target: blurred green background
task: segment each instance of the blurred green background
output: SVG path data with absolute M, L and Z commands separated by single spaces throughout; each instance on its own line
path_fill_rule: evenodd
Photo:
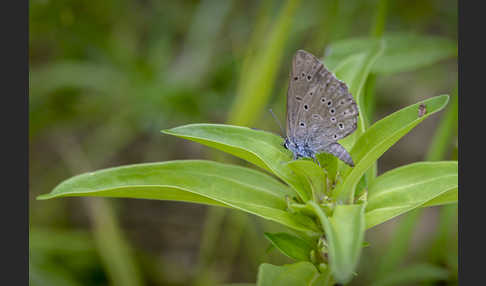
M 210 285 L 233 282 L 255 282 L 259 263 L 284 264 L 292 261 L 277 252 L 267 251 L 269 244 L 262 235 L 264 231 L 283 230 L 278 226 L 247 215 L 192 204 L 144 200 L 77 198 L 36 201 L 35 196 L 48 192 L 61 181 L 75 174 L 119 165 L 182 159 L 232 160 L 237 164 L 246 164 L 191 142 L 161 134 L 159 130 L 191 123 L 231 123 L 281 133 L 267 109 L 272 107 L 280 121 L 285 122 L 285 100 L 291 56 L 298 49 L 304 49 L 322 58 L 329 44 L 348 38 L 402 32 L 441 37 L 457 43 L 457 1 L 442 0 L 298 1 L 258 1 L 228 0 L 179 1 L 123 0 L 119 1 L 53 0 L 30 0 L 29 5 L 29 54 L 30 68 L 29 127 L 29 180 L 30 252 L 29 273 L 31 285 Z M 386 282 L 386 274 L 399 272 L 410 277 L 427 277 L 404 285 L 457 285 L 457 206 L 446 206 L 412 213 L 371 229 L 365 238 L 371 245 L 365 249 L 354 285 L 368 285 L 381 279 L 383 285 L 401 285 L 398 280 Z M 403 107 L 429 97 L 445 93 L 453 95 L 449 110 L 424 122 L 394 146 L 379 160 L 378 173 L 409 163 L 422 160 L 457 159 L 457 110 L 457 73 L 457 56 L 451 56 L 413 70 L 370 77 L 367 88 L 375 97 L 373 121 Z

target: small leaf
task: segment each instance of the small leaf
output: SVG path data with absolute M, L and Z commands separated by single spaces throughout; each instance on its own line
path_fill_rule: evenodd
M 310 218 L 297 213 L 291 214 L 286 211 L 287 205 L 285 197 L 292 193 L 289 188 L 275 179 L 263 173 L 248 168 L 202 160 L 189 160 L 185 161 L 171 161 L 160 163 L 137 164 L 106 169 L 73 177 L 59 184 L 51 193 L 39 196 L 38 199 L 46 199 L 71 196 L 94 196 L 128 198 L 136 198 L 181 201 L 236 208 L 285 225 L 304 232 L 313 230 L 318 232 L 318 229 Z
M 334 210 L 332 217 L 328 218 L 319 206 L 313 202 L 307 203 L 313 207 L 324 228 L 328 245 L 329 257 L 329 262 L 332 274 L 335 280 L 340 283 L 348 283 L 352 278 L 360 256 L 363 245 L 365 227 L 364 204 L 356 205 L 337 205 Z
M 445 95 L 441 95 L 417 103 L 402 109 L 380 120 L 374 124 L 358 139 L 350 153 L 356 164 L 354 168 L 346 168 L 343 175 L 344 179 L 343 183 L 337 185 L 333 194 L 339 201 L 353 201 L 355 188 L 362 176 L 384 152 L 417 125 L 431 115 L 442 109 L 447 104 L 449 96 Z M 422 104 L 426 105 L 427 113 L 419 118 L 418 114 L 418 107 Z
M 387 172 L 378 177 L 370 184 L 368 194 L 368 203 L 366 209 L 366 217 L 367 229 L 393 218 L 408 211 L 428 204 L 433 205 L 442 202 L 449 202 L 457 198 L 458 182 L 458 166 L 457 161 L 444 161 L 440 162 L 419 162 L 400 167 Z
M 305 184 L 307 184 L 311 190 L 311 193 L 307 195 L 315 200 L 320 200 L 325 195 L 326 189 L 326 177 L 324 171 L 316 164 L 309 160 L 294 160 L 286 164 L 293 171 L 301 178 L 305 178 Z
M 284 254 L 289 257 L 295 259 L 299 261 L 309 261 L 310 257 L 310 253 L 313 248 L 307 241 L 293 235 L 286 233 L 277 233 L 273 234 L 269 233 L 265 233 L 265 237 L 278 249 Z
M 282 286 L 324 286 L 320 277 L 321 276 L 314 265 L 309 262 L 298 262 L 298 263 L 279 266 L 264 263 L 260 265 L 258 273 L 257 286 L 273 286 L 277 285 Z M 318 280 L 320 284 L 316 284 Z

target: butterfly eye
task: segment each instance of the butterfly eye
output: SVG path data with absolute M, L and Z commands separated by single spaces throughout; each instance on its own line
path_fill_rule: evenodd
M 332 104 L 332 100 L 329 100 L 327 104 L 329 105 L 327 106 L 331 106 Z
M 331 114 L 334 114 L 335 113 L 335 109 L 333 108 L 331 108 L 330 111 Z
M 339 123 L 338 125 L 340 129 L 344 129 L 344 127 L 343 123 Z
M 304 109 L 307 110 L 308 110 L 309 106 L 308 108 L 308 105 L 304 105 Z
M 310 81 L 312 77 L 309 75 L 307 77 L 308 82 L 309 81 Z
M 334 122 L 332 123 L 336 122 L 336 118 L 335 117 L 332 117 L 330 118 L 331 122 Z
M 300 122 L 300 124 L 298 124 L 302 127 L 305 127 L 305 123 L 304 122 Z
M 333 137 L 334 139 L 338 139 L 336 138 L 338 137 L 335 133 Z
M 322 103 L 325 103 L 326 99 L 322 97 L 321 100 Z

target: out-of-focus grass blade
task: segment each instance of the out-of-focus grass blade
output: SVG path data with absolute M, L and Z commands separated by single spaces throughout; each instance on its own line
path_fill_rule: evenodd
M 228 120 L 229 124 L 249 125 L 258 119 L 271 94 L 277 73 L 281 64 L 281 60 L 284 52 L 285 45 L 290 33 L 291 24 L 293 23 L 295 13 L 300 3 L 300 0 L 288 0 L 285 4 L 276 22 L 268 35 L 268 39 L 259 52 L 252 56 L 252 61 L 244 71 L 246 74 L 241 78 L 245 81 L 240 84 L 237 93 L 237 97 L 233 106 L 229 113 Z
M 166 74 L 169 76 L 169 81 L 175 81 L 184 82 L 185 85 L 191 85 L 199 83 L 204 77 L 207 70 L 210 65 L 212 57 L 217 50 L 216 46 L 218 33 L 222 30 L 224 21 L 231 10 L 234 1 L 203 0 L 199 2 L 196 12 L 183 46 L 182 52 L 172 66 L 171 72 Z

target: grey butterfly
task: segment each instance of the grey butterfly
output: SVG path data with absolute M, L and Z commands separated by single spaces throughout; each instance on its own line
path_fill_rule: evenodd
M 347 136 L 357 129 L 358 108 L 345 83 L 339 80 L 313 55 L 303 50 L 298 50 L 293 58 L 287 95 L 287 126 L 284 147 L 292 151 L 295 159 L 303 157 L 311 158 L 316 161 L 315 155 L 319 153 L 328 153 L 335 156 L 350 166 L 354 166 L 354 162 L 345 148 L 336 141 Z

